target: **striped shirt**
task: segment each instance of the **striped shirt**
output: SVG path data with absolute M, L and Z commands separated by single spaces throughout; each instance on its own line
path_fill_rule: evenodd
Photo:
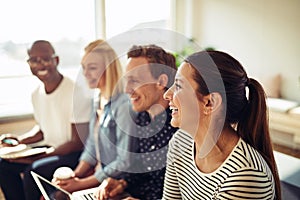
M 174 135 L 170 142 L 167 158 L 167 167 L 165 177 L 163 196 L 163 200 L 172 199 L 183 199 L 192 200 L 196 199 L 200 200 L 213 199 L 257 199 L 261 200 L 266 199 L 275 199 L 275 183 L 271 171 L 263 157 L 252 147 L 240 138 L 237 144 L 228 157 L 218 169 L 210 173 L 202 173 L 195 164 L 194 155 L 194 140 L 190 135 L 179 129 Z

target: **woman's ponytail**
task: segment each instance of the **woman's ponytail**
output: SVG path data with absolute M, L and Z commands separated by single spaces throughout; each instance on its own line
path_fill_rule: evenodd
M 245 141 L 252 145 L 256 150 L 260 152 L 268 164 L 268 165 L 272 171 L 275 181 L 276 191 L 276 195 L 277 199 L 281 199 L 281 195 L 280 182 L 277 168 L 273 152 L 272 144 L 270 136 L 269 126 L 268 124 L 269 122 L 266 101 L 266 95 L 263 88 L 259 82 L 254 79 L 250 78 L 245 86 L 249 88 L 248 100 L 248 104 L 246 107 L 245 112 L 243 117 L 238 124 L 237 131 Z

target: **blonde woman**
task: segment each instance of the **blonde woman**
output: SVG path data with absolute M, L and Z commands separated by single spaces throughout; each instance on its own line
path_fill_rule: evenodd
M 115 52 L 108 43 L 102 40 L 97 40 L 90 43 L 85 49 L 85 54 L 82 59 L 82 65 L 83 73 L 90 88 L 97 89 L 100 93 L 95 96 L 93 105 L 93 114 L 90 123 L 90 133 L 84 151 L 80 157 L 80 161 L 74 171 L 73 179 L 63 180 L 54 179 L 53 181 L 65 190 L 71 192 L 94 187 L 99 186 L 104 179 L 110 177 L 116 178 L 123 172 L 127 170 L 130 164 L 130 156 L 129 152 L 133 150 L 133 141 L 129 133 L 134 130 L 134 125 L 131 120 L 129 111 L 131 107 L 128 100 L 128 96 L 123 93 L 123 86 L 121 82 L 122 70 L 120 63 Z

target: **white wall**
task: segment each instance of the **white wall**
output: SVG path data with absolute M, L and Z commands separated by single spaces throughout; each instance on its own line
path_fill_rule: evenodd
M 193 34 L 200 46 L 205 47 L 212 46 L 219 50 L 225 51 L 239 60 L 246 69 L 250 77 L 270 76 L 279 73 L 282 75 L 282 83 L 281 88 L 282 96 L 287 99 L 300 101 L 300 10 L 300 0 L 216 0 L 193 0 L 194 4 L 193 9 Z M 183 9 L 177 15 L 184 17 Z M 180 27 L 184 27 L 183 23 Z

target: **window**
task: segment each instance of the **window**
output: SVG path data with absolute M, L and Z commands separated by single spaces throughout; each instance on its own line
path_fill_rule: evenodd
M 152 27 L 157 28 L 162 28 L 167 29 L 170 18 L 170 11 L 171 7 L 170 4 L 170 0 L 125 0 L 106 0 L 106 37 L 110 38 L 117 35 L 134 28 Z
M 77 72 L 80 67 L 80 59 L 83 48 L 87 43 L 95 38 L 95 33 L 94 0 L 78 0 L 74 1 L 70 0 L 28 0 L 24 1 L 20 0 L 0 1 L 0 24 L 1 28 L 0 37 L 0 110 L 0 117 L 5 117 L 23 114 L 27 114 L 32 112 L 31 103 L 31 93 L 40 81 L 31 74 L 29 67 L 26 61 L 27 57 L 27 49 L 32 42 L 39 39 L 49 40 L 54 45 L 56 52 L 60 57 L 60 61 L 59 68 L 61 72 L 71 77 L 75 77 Z
M 96 38 L 96 29 L 98 30 L 102 23 L 106 24 L 105 31 L 106 39 L 108 40 L 116 35 L 121 34 L 133 28 L 153 27 L 166 29 L 168 26 L 168 21 L 170 17 L 170 0 L 107 0 L 31 0 L 12 0 L 0 2 L 0 27 L 1 25 L 0 37 L 0 118 L 32 113 L 31 98 L 31 93 L 40 81 L 31 74 L 28 64 L 26 63 L 27 55 L 27 49 L 32 42 L 39 39 L 49 40 L 53 44 L 57 54 L 60 56 L 59 70 L 64 74 L 75 79 L 79 72 L 80 66 L 81 54 L 84 48 L 88 43 Z M 101 14 L 102 10 L 94 7 L 100 2 L 105 1 L 105 23 L 95 19 L 96 15 L 95 11 Z
M 124 68 L 127 59 L 126 57 L 126 53 L 130 47 L 134 44 L 140 44 L 151 41 L 150 37 L 154 38 L 155 42 L 151 42 L 161 46 L 161 41 L 165 39 L 165 38 L 162 39 L 161 35 L 160 30 L 165 30 L 169 29 L 170 24 L 171 8 L 171 0 L 125 0 L 105 0 L 105 28 L 106 32 L 105 35 L 107 40 L 110 44 L 116 51 Z M 152 31 L 148 30 L 147 29 L 152 27 Z M 140 32 L 136 31 L 140 29 Z

